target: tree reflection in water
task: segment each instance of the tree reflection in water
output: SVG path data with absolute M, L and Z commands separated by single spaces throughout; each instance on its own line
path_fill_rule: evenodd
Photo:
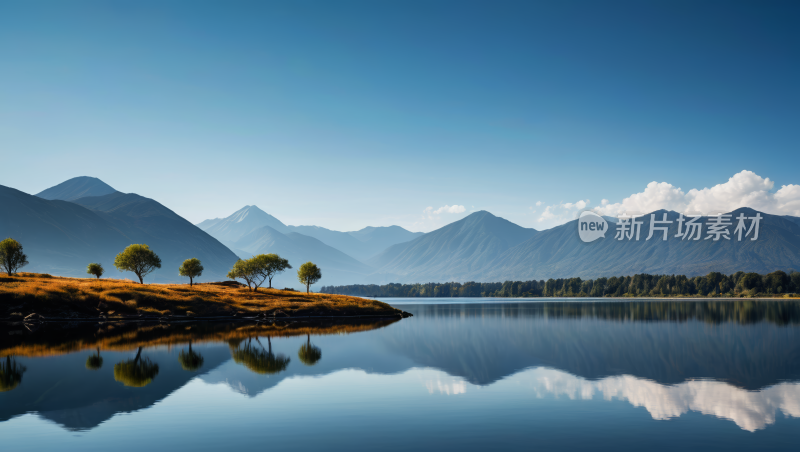
M 142 347 L 139 347 L 135 359 L 117 363 L 114 367 L 114 374 L 115 380 L 120 382 L 129 387 L 143 387 L 151 383 L 154 378 L 158 375 L 159 369 L 158 364 L 151 362 L 149 358 L 141 358 Z
M 96 354 L 90 355 L 87 359 L 85 365 L 87 369 L 92 370 L 98 370 L 102 367 L 103 363 L 103 359 L 100 355 L 100 349 L 98 346 L 97 349 Z
M 282 354 L 275 355 L 272 351 L 270 337 L 267 337 L 269 346 L 268 350 L 264 348 L 256 336 L 256 342 L 261 346 L 261 350 L 252 345 L 252 338 L 249 338 L 246 343 L 242 346 L 242 342 L 230 342 L 231 354 L 233 359 L 237 364 L 241 364 L 253 372 L 261 374 L 275 374 L 285 370 L 290 362 L 290 358 Z
M 204 358 L 200 354 L 193 351 L 191 341 L 189 341 L 189 347 L 188 352 L 183 350 L 179 354 L 178 358 L 183 370 L 190 371 L 196 371 L 201 368 L 204 362 Z
M 298 352 L 298 356 L 301 361 L 304 364 L 308 366 L 312 366 L 316 364 L 321 358 L 321 349 L 315 346 L 310 343 L 310 333 L 307 336 L 307 343 L 301 346 Z
M 10 356 L 6 356 L 5 362 L 0 361 L 0 392 L 10 391 L 17 387 L 21 382 L 22 376 L 26 369 L 25 367 L 19 364 Z

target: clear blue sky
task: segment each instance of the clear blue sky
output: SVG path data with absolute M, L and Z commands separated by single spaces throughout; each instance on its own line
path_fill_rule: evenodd
M 314 224 L 340 230 L 395 224 L 422 231 L 460 217 L 443 215 L 439 222 L 419 221 L 424 208 L 454 205 L 486 210 L 526 226 L 536 227 L 531 207 L 585 199 L 619 201 L 652 181 L 665 181 L 687 190 L 719 184 L 746 168 L 781 185 L 800 183 L 800 1 L 482 1 L 266 1 L 4 1 L 0 2 L 0 184 L 33 193 L 80 174 L 98 177 L 119 190 L 153 197 L 193 222 L 229 214 L 246 204 L 255 204 L 289 224 Z

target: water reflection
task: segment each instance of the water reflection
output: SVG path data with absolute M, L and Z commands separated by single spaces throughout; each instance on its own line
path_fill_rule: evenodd
M 798 316 L 778 314 L 796 311 L 788 306 L 797 302 L 744 302 L 604 302 L 594 306 L 586 302 L 483 304 L 404 305 L 403 309 L 414 314 L 413 321 L 399 323 L 396 328 L 379 334 L 392 353 L 409 357 L 420 365 L 437 368 L 477 385 L 489 385 L 528 367 L 553 367 L 590 380 L 625 374 L 648 379 L 664 384 L 677 384 L 692 378 L 708 378 L 725 381 L 750 390 L 757 390 L 790 379 L 800 379 L 800 329 L 792 326 L 800 322 Z
M 25 367 L 17 363 L 11 356 L 7 356 L 4 362 L 0 360 L 0 392 L 10 391 L 16 388 L 21 383 L 23 374 L 26 371 Z
M 540 299 L 531 299 L 526 302 L 511 301 L 507 298 L 480 298 L 480 302 L 468 303 L 457 301 L 440 302 L 447 299 L 391 298 L 380 299 L 394 305 L 404 306 L 413 305 L 413 312 L 427 316 L 451 316 L 456 310 L 461 317 L 542 317 L 558 319 L 597 319 L 619 321 L 658 321 L 681 322 L 696 320 L 711 324 L 731 323 L 750 324 L 765 322 L 783 326 L 800 324 L 800 299 L 755 300 L 749 299 L 731 300 L 719 299 L 675 300 L 632 299 L 628 301 L 596 299 L 589 301 L 575 301 L 583 299 L 566 299 L 547 301 Z M 429 303 L 424 300 L 435 300 L 437 303 Z
M 142 347 L 139 347 L 136 356 L 133 360 L 129 360 L 117 363 L 114 367 L 114 376 L 115 380 L 122 383 L 126 386 L 139 388 L 146 386 L 151 383 L 158 374 L 159 370 L 158 364 L 154 363 L 148 358 L 141 358 Z
M 282 359 L 288 361 L 284 355 L 261 349 L 258 342 L 271 344 L 276 337 L 284 338 L 303 337 L 303 342 L 310 343 L 310 335 L 345 337 L 349 334 L 384 328 L 398 320 L 374 321 L 355 320 L 343 322 L 305 323 L 301 322 L 260 325 L 242 323 L 224 324 L 215 323 L 175 324 L 123 324 L 102 326 L 81 324 L 47 324 L 35 331 L 28 331 L 23 325 L 5 324 L 11 334 L 0 336 L 0 388 L 6 391 L 0 397 L 0 427 L 3 422 L 30 411 L 69 430 L 87 430 L 95 428 L 115 415 L 148 408 L 167 397 L 196 377 L 207 378 L 208 374 L 232 359 L 229 341 L 239 345 L 248 340 L 252 343 L 250 349 L 269 357 L 244 358 L 253 369 L 260 372 L 264 370 L 263 362 L 274 360 L 265 367 L 268 372 L 280 368 Z M 102 355 L 119 363 L 114 366 L 97 366 L 95 371 L 89 373 L 84 369 L 101 363 Z M 250 371 L 250 367 L 235 365 L 257 378 L 250 386 L 256 388 L 266 375 Z M 88 359 L 78 351 L 93 350 Z M 27 368 L 25 383 L 20 385 L 22 373 Z M 281 379 L 268 379 L 276 385 Z
M 249 399 L 269 391 L 275 396 L 285 390 L 278 385 L 325 385 L 320 380 L 357 369 L 362 375 L 378 375 L 387 405 L 406 403 L 392 397 L 409 375 L 420 376 L 412 385 L 419 393 L 449 395 L 448 401 L 464 399 L 484 391 L 493 394 L 487 417 L 499 413 L 526 394 L 547 399 L 558 397 L 611 405 L 603 400 L 622 400 L 629 406 L 646 408 L 648 419 L 667 420 L 695 412 L 731 421 L 744 431 L 756 431 L 776 422 L 777 412 L 792 418 L 800 417 L 800 315 L 796 302 L 747 302 L 562 302 L 489 304 L 403 305 L 415 316 L 404 320 L 313 324 L 298 322 L 260 324 L 46 325 L 33 333 L 10 325 L 11 334 L 0 337 L 0 390 L 0 423 L 29 411 L 71 430 L 91 430 L 119 413 L 147 409 L 194 380 L 206 384 L 224 384 Z M 328 394 L 350 403 L 364 387 L 345 387 L 339 396 Z M 525 407 L 531 414 L 543 408 L 529 401 Z M 102 368 L 103 357 L 119 364 Z M 296 361 L 284 353 L 297 350 Z M 90 357 L 75 351 L 92 350 Z
M 644 407 L 654 419 L 663 420 L 678 417 L 690 411 L 694 411 L 730 420 L 744 430 L 755 431 L 775 422 L 776 411 L 780 411 L 786 416 L 800 417 L 800 383 L 783 383 L 757 391 L 747 391 L 724 382 L 705 380 L 692 380 L 676 385 L 662 385 L 652 381 L 628 375 L 604 378 L 598 381 L 590 381 L 553 369 L 536 370 L 532 383 L 535 390 L 575 398 L 590 399 L 597 393 L 607 400 L 616 399 L 624 400 L 637 407 Z
M 96 354 L 91 355 L 87 358 L 86 362 L 85 367 L 90 370 L 98 370 L 102 368 L 103 363 L 103 359 L 100 355 L 100 349 L 101 348 L 97 347 Z
M 256 336 L 256 342 L 261 348 L 254 347 L 251 338 L 241 342 L 238 341 L 230 344 L 232 358 L 237 364 L 241 364 L 253 372 L 260 374 L 275 374 L 286 370 L 290 362 L 290 358 L 282 354 L 275 355 L 272 351 L 271 337 L 267 337 L 269 349 L 265 349 L 258 338 Z
M 188 346 L 188 351 L 182 350 L 181 351 L 178 358 L 181 365 L 184 370 L 195 372 L 201 368 L 204 362 L 204 359 L 201 354 L 197 353 L 192 350 L 192 343 L 190 339 Z
M 313 366 L 321 359 L 322 355 L 321 349 L 311 344 L 310 339 L 310 333 L 307 337 L 307 343 L 301 346 L 298 352 L 298 356 L 302 363 L 308 366 Z
M 521 386 L 538 398 L 544 398 L 549 396 L 566 397 L 572 400 L 591 400 L 599 397 L 605 400 L 623 400 L 636 407 L 644 407 L 654 420 L 670 420 L 692 411 L 733 421 L 740 428 L 747 431 L 756 431 L 774 423 L 778 412 L 786 416 L 800 418 L 800 383 L 782 383 L 757 391 L 748 391 L 724 382 L 705 380 L 690 380 L 677 385 L 666 385 L 628 375 L 609 377 L 595 381 L 589 380 L 553 368 L 536 368 L 521 372 L 509 378 L 503 384 Z M 433 372 L 424 379 L 424 387 L 430 394 L 459 395 L 480 387 L 464 380 Z

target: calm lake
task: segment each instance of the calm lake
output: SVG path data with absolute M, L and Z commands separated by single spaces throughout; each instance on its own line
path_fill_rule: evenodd
M 0 323 L 0 437 L 3 451 L 45 450 L 118 451 L 271 449 L 276 450 L 693 450 L 797 450 L 800 439 L 800 303 L 793 301 L 703 301 L 691 302 L 480 299 L 384 299 L 415 316 L 406 319 L 313 324 L 285 322 L 271 325 L 185 323 L 137 325 L 30 326 Z

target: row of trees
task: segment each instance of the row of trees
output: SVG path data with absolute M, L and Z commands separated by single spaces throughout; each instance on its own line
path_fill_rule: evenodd
M 146 244 L 132 244 L 116 256 L 114 266 L 121 271 L 129 271 L 134 273 L 138 277 L 141 284 L 143 284 L 143 277 L 160 268 L 161 268 L 161 259 Z M 191 258 L 184 261 L 179 268 L 179 275 L 185 277 L 189 277 L 191 287 L 193 284 L 193 279 L 202 275 L 204 268 L 198 258 Z M 98 279 L 106 272 L 100 263 L 90 263 L 87 268 L 87 273 L 94 276 Z
M 251 290 L 256 291 L 267 280 L 270 288 L 272 288 L 272 280 L 277 275 L 292 267 L 287 260 L 276 254 L 259 254 L 249 259 L 237 261 L 231 271 L 227 275 L 229 279 L 243 279 Z M 320 280 L 322 275 L 320 268 L 311 262 L 306 262 L 299 267 L 297 274 L 298 280 L 307 287 L 307 294 L 310 290 L 310 285 L 314 284 Z
M 278 274 L 292 268 L 288 261 L 275 254 L 260 254 L 249 259 L 237 261 L 227 276 L 232 279 L 243 279 L 251 290 L 256 291 L 265 281 L 269 281 L 269 288 L 272 288 L 272 280 Z M 134 273 L 142 285 L 144 277 L 161 267 L 162 263 L 160 257 L 145 244 L 131 244 L 115 257 L 114 266 L 120 271 L 129 271 Z M 0 242 L 0 268 L 10 276 L 29 263 L 20 243 L 12 238 L 8 238 Z M 297 273 L 299 281 L 306 286 L 308 294 L 311 285 L 319 281 L 322 277 L 320 268 L 311 262 L 307 262 L 301 266 Z M 178 269 L 180 276 L 188 277 L 192 287 L 194 278 L 201 276 L 204 269 L 200 260 L 195 257 L 184 261 Z M 90 263 L 87 267 L 87 274 L 94 275 L 98 280 L 106 271 L 100 263 Z
M 730 275 L 712 272 L 704 276 L 689 277 L 682 275 L 661 275 L 639 274 L 630 276 L 590 279 L 572 278 L 524 281 L 508 281 L 501 283 L 456 282 L 440 283 L 332 286 L 322 286 L 321 293 L 371 297 L 648 297 L 693 296 L 727 296 L 731 297 L 754 296 L 766 296 L 793 293 L 800 293 L 800 272 L 776 271 L 765 275 L 741 272 Z

